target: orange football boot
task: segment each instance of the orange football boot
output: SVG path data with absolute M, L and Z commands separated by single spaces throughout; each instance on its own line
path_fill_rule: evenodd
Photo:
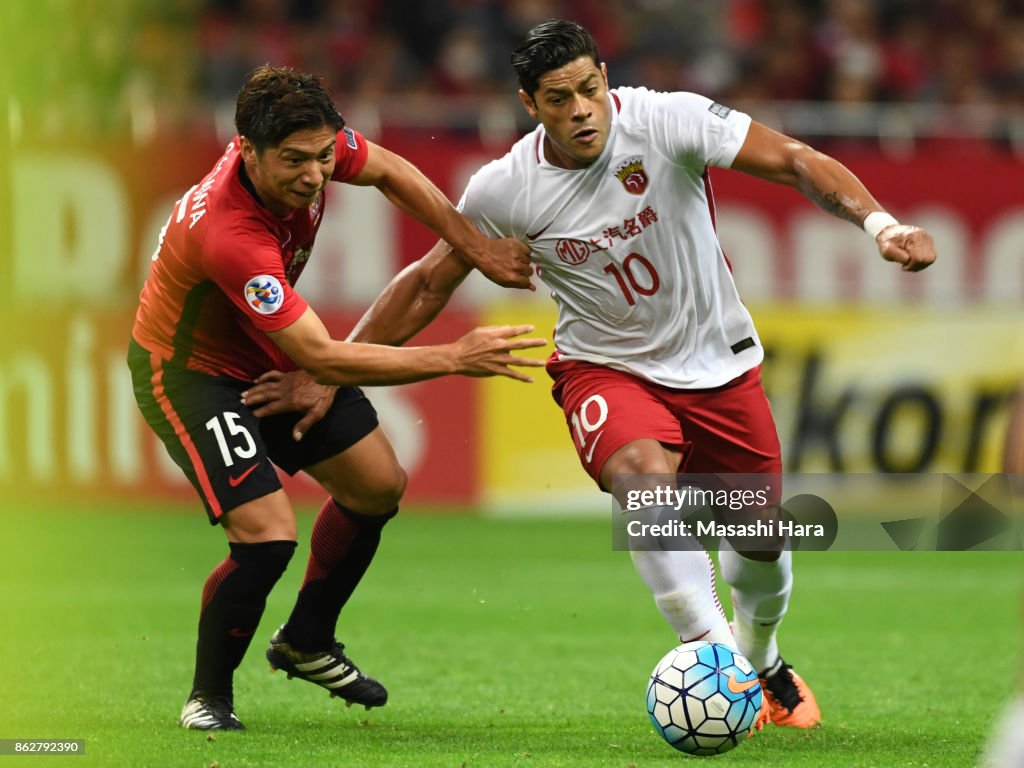
M 806 729 L 816 727 L 821 723 L 821 713 L 813 694 L 802 678 L 780 657 L 774 666 L 760 674 L 764 698 L 768 708 L 770 720 L 774 725 Z
M 754 723 L 748 732 L 748 737 L 753 736 L 755 732 L 763 730 L 765 726 L 771 722 L 771 711 L 767 693 L 762 682 L 762 704 L 761 709 Z

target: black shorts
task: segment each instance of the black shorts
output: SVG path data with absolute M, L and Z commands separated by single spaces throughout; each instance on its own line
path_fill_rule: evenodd
M 292 431 L 301 414 L 289 413 L 258 419 L 241 401 L 241 393 L 252 386 L 252 382 L 197 372 L 168 364 L 131 340 L 128 357 L 136 401 L 146 421 L 162 441 L 169 454 L 195 488 L 206 508 L 211 524 L 217 524 L 224 512 L 282 488 L 274 464 L 290 475 L 329 458 L 354 445 L 379 425 L 375 409 L 358 387 L 339 387 L 331 408 L 319 422 L 312 426 L 298 443 L 292 439 Z

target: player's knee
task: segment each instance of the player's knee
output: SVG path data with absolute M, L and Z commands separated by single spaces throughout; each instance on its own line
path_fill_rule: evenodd
M 601 475 L 608 474 L 612 476 L 619 474 L 670 474 L 676 471 L 679 462 L 671 460 L 672 454 L 654 441 L 650 440 L 636 440 L 623 446 L 613 453 L 606 463 Z
M 265 497 L 242 505 L 227 512 L 221 519 L 221 523 L 230 541 L 244 543 L 254 543 L 284 541 L 295 541 L 297 537 L 296 522 L 290 506 L 283 494 L 278 497 Z
M 297 544 L 295 541 L 276 541 L 264 543 L 265 555 L 264 565 L 268 573 L 272 573 L 279 577 L 286 569 L 295 551 Z
M 785 544 L 785 539 L 779 539 L 777 547 L 773 544 L 771 549 L 735 549 L 736 554 L 747 559 L 760 562 L 774 562 L 779 560 L 782 554 Z
M 385 514 L 395 509 L 399 504 L 404 494 L 408 480 L 408 476 L 405 470 L 400 465 L 395 464 L 390 472 L 384 477 L 369 491 L 366 503 L 367 509 L 367 514 Z
M 404 469 L 396 463 L 388 467 L 381 467 L 371 476 L 362 478 L 362 482 L 356 487 L 350 485 L 337 489 L 337 493 L 332 492 L 333 496 L 347 508 L 363 515 L 384 515 L 398 507 L 407 485 L 408 477 Z
M 295 540 L 282 540 L 251 543 L 230 542 L 231 558 L 241 566 L 248 568 L 255 573 L 259 573 L 268 591 L 285 571 L 293 555 L 297 545 Z

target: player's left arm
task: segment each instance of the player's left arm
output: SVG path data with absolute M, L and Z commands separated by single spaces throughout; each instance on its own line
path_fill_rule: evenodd
M 512 238 L 490 239 L 482 233 L 454 207 L 445 195 L 411 163 L 395 153 L 367 141 L 368 151 L 366 163 L 360 172 L 350 179 L 349 183 L 375 186 L 400 210 L 429 227 L 455 249 L 462 257 L 495 283 L 507 287 L 536 289 L 531 280 L 533 269 L 529 259 L 530 249 L 526 244 Z
M 919 271 L 929 266 L 936 258 L 934 243 L 929 233 L 919 227 L 901 224 L 882 207 L 855 175 L 837 160 L 805 144 L 753 121 L 745 139 L 730 168 L 770 181 L 793 187 L 826 212 L 860 226 L 875 238 L 880 254 L 885 260 L 901 264 L 904 271 Z

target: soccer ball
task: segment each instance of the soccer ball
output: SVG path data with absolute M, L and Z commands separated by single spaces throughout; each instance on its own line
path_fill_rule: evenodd
M 683 752 L 695 755 L 712 755 L 724 753 L 734 748 L 748 736 L 762 707 L 762 692 L 758 676 L 752 665 L 742 654 L 724 645 L 705 641 L 693 641 L 681 645 L 668 652 L 653 670 L 647 688 L 647 709 L 654 728 L 670 745 Z

